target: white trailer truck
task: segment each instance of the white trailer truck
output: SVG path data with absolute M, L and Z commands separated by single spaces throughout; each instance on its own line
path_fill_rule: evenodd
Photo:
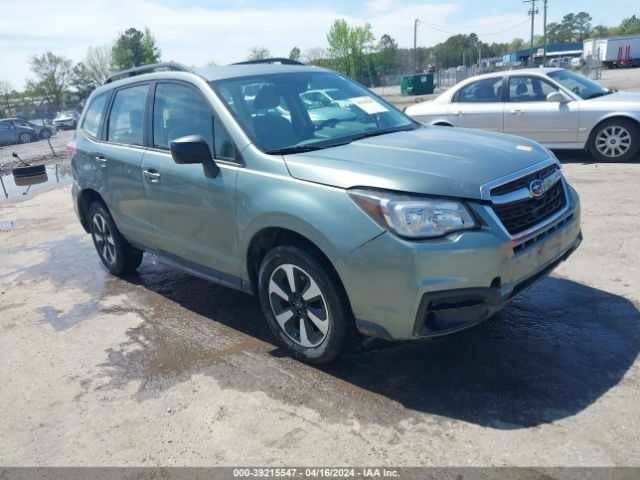
M 634 67 L 640 66 L 640 35 L 629 35 L 615 37 L 590 39 L 584 40 L 583 57 L 586 62 L 599 61 L 607 68 Z

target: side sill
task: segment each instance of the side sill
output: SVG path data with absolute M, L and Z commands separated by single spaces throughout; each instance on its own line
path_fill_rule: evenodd
M 156 256 L 159 261 L 177 269 L 181 270 L 194 276 L 210 281 L 219 285 L 241 291 L 253 295 L 254 293 L 249 282 L 246 281 L 239 277 L 222 272 L 218 270 L 203 266 L 169 253 L 161 251 L 146 248 L 135 245 L 138 248 Z

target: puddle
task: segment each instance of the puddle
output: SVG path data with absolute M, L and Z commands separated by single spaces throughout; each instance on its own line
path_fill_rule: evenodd
M 45 166 L 45 174 L 41 174 L 17 179 L 11 172 L 0 175 L 0 201 L 24 199 L 34 195 L 40 193 L 71 183 L 72 177 L 70 163 L 67 161 Z

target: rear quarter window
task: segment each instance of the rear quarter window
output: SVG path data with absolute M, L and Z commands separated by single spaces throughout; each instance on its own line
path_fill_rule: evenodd
M 87 109 L 81 128 L 91 136 L 97 138 L 99 135 L 100 127 L 103 119 L 108 93 L 106 92 L 93 98 Z

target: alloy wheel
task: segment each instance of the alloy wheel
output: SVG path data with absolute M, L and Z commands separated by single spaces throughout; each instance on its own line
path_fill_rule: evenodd
M 92 234 L 96 248 L 100 256 L 107 265 L 114 265 L 117 259 L 116 246 L 112 231 L 103 215 L 97 212 L 93 217 L 93 225 Z
M 268 291 L 271 309 L 278 325 L 289 338 L 300 346 L 308 348 L 320 345 L 328 336 L 330 325 L 327 303 L 317 283 L 310 274 L 298 266 L 291 264 L 281 264 L 270 275 Z
M 599 153 L 606 157 L 613 158 L 622 156 L 628 152 L 632 144 L 632 138 L 630 132 L 622 126 L 616 125 L 610 125 L 599 131 L 595 140 L 595 147 Z
M 19 137 L 19 141 L 23 144 L 28 143 L 30 142 L 30 138 L 29 134 L 21 134 Z

